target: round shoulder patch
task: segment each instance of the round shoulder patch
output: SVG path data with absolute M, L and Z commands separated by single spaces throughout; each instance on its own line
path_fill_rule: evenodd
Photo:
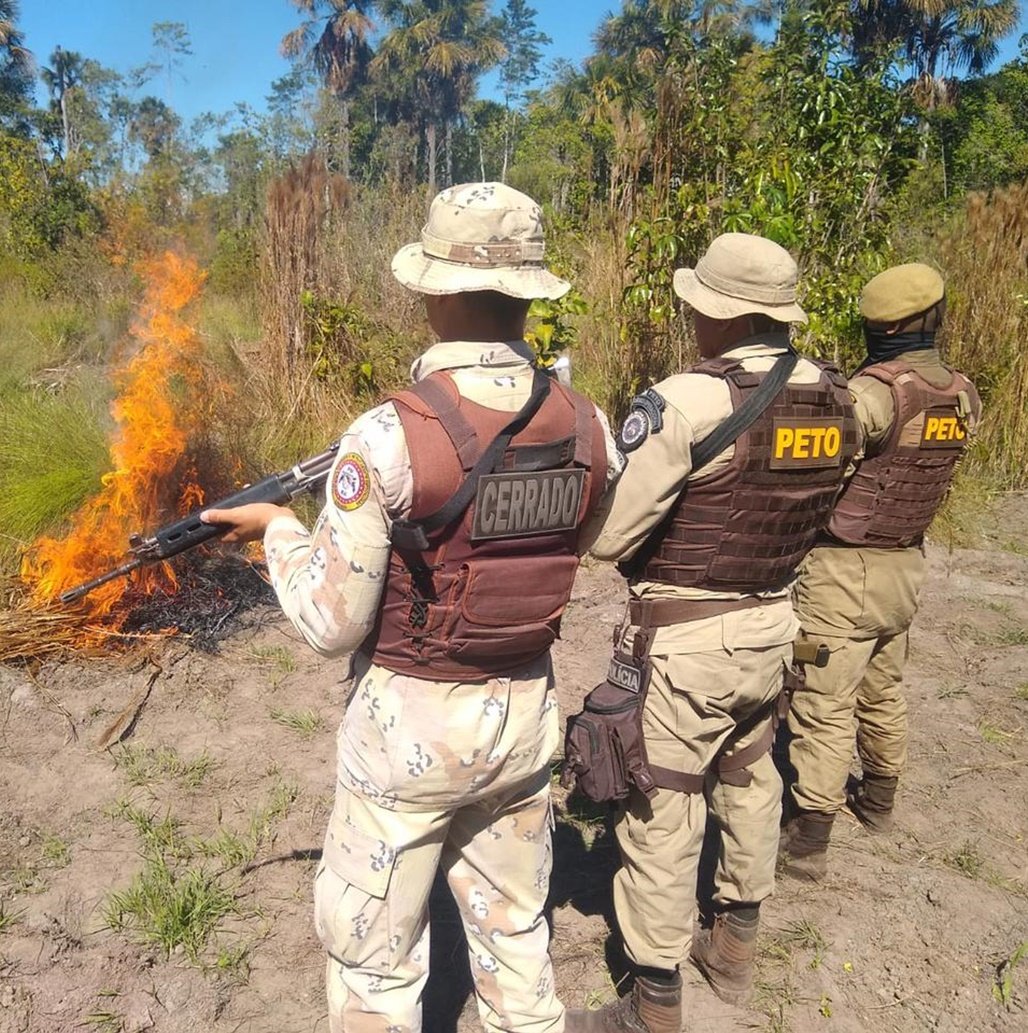
M 370 493 L 370 478 L 367 466 L 362 456 L 354 451 L 343 456 L 337 468 L 332 488 L 333 500 L 341 510 L 350 511 L 357 509 L 366 501 Z
M 621 450 L 626 453 L 633 451 L 641 445 L 650 432 L 650 422 L 645 413 L 639 409 L 631 412 L 624 422 L 619 434 L 618 444 Z

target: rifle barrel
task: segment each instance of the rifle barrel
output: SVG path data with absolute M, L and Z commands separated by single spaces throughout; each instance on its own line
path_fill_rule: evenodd
M 59 597 L 59 601 L 66 605 L 82 598 L 102 585 L 118 578 L 127 576 L 143 565 L 143 560 L 135 559 L 100 576 L 62 593 Z

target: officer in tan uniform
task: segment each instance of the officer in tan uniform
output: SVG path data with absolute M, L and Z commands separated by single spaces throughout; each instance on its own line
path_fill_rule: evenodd
M 791 795 L 797 813 L 782 831 L 783 870 L 800 877 L 821 878 L 827 872 L 827 849 L 834 817 L 846 803 L 869 831 L 884 831 L 891 827 L 894 799 L 907 754 L 906 704 L 901 690 L 908 635 L 926 570 L 922 537 L 942 502 L 980 414 L 980 401 L 972 382 L 943 363 L 934 342 L 944 314 L 944 283 L 937 271 L 917 262 L 888 269 L 867 283 L 861 298 L 868 357 L 849 384 L 865 437 L 864 456 L 839 499 L 825 534 L 804 562 L 795 588 L 795 601 L 804 636 L 831 646 L 827 667 L 807 669 L 806 686 L 793 697 L 789 718 L 791 762 L 798 776 Z M 847 791 L 855 727 L 863 778 Z
M 650 770 L 657 787 L 646 796 L 636 788 L 617 818 L 616 831 L 623 862 L 613 887 L 617 919 L 636 978 L 633 993 L 599 1011 L 570 1013 L 568 1029 L 676 1033 L 681 1029 L 681 961 L 689 955 L 721 998 L 741 1005 L 751 994 L 759 906 L 772 893 L 783 787 L 771 759 L 772 713 L 798 626 L 788 596 L 795 568 L 826 521 L 846 465 L 857 449 L 857 428 L 843 377 L 831 368 L 796 355 L 789 343 L 788 324 L 807 320 L 796 300 L 797 266 L 786 250 L 761 237 L 730 232 L 715 239 L 695 268 L 676 271 L 674 290 L 691 305 L 701 362 L 636 397 L 618 440 L 629 459 L 591 553 L 602 559 L 619 561 L 629 583 L 629 624 L 620 635 L 619 655 L 648 658 L 649 682 L 641 717 Z M 721 830 L 713 913 L 691 929 L 697 894 L 697 869 L 709 810 Z M 746 411 L 749 425 L 727 432 L 728 423 Z M 760 394 L 759 416 L 752 400 Z
M 500 183 L 451 187 L 434 199 L 421 241 L 398 251 L 392 267 L 399 282 L 424 295 L 429 322 L 440 340 L 412 365 L 413 386 L 358 418 L 342 437 L 322 513 L 312 533 L 286 508 L 259 505 L 206 513 L 206 520 L 236 525 L 230 541 L 263 535 L 273 584 L 286 614 L 315 650 L 330 656 L 355 650 L 353 689 L 339 733 L 336 799 L 315 884 L 316 926 L 326 949 L 329 1029 L 339 1033 L 415 1033 L 422 1028 L 421 1001 L 429 960 L 428 896 L 437 869 L 444 871 L 463 918 L 481 1020 L 488 1031 L 561 1032 L 565 1013 L 555 994 L 544 908 L 551 864 L 549 763 L 559 739 L 550 650 L 578 563 L 579 530 L 622 463 L 603 417 L 588 400 L 539 372 L 522 334 L 531 298 L 559 298 L 570 286 L 545 270 L 540 208 L 530 198 Z

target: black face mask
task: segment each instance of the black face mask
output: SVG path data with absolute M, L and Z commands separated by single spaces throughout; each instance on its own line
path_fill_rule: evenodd
M 868 357 L 857 369 L 863 369 L 870 365 L 886 361 L 906 352 L 931 349 L 935 347 L 935 331 L 911 331 L 900 333 L 889 334 L 882 330 L 873 329 L 865 325 L 864 336 Z

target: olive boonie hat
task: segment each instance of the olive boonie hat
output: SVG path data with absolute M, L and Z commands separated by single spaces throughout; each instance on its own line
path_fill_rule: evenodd
M 518 299 L 559 299 L 571 286 L 544 268 L 544 241 L 541 207 L 528 196 L 498 181 L 457 185 L 443 191 L 433 200 L 420 242 L 401 247 L 392 260 L 392 270 L 398 282 L 419 293 L 437 295 L 486 290 L 494 290 Z
M 945 294 L 945 286 L 942 276 L 934 269 L 922 263 L 909 263 L 890 268 L 877 275 L 866 284 L 860 297 L 860 311 L 865 320 L 876 323 L 893 323 L 926 311 L 942 300 Z
M 763 313 L 780 322 L 807 322 L 807 315 L 796 302 L 797 264 L 786 250 L 772 241 L 756 235 L 741 233 L 726 233 L 714 239 L 694 269 L 684 268 L 674 271 L 674 287 L 676 294 L 701 313 L 714 319 L 728 319 L 752 313 Z

